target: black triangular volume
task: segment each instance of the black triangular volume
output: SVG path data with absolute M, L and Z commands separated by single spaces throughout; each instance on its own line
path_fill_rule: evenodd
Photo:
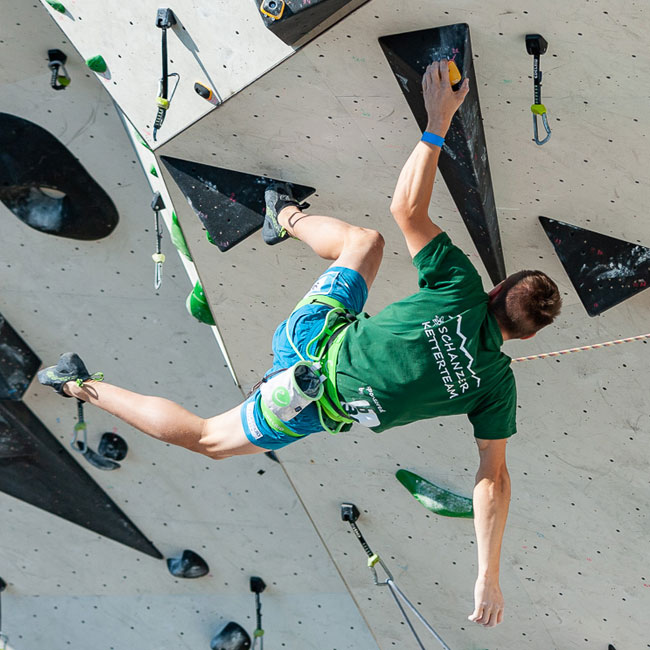
M 96 240 L 110 235 L 117 225 L 119 218 L 116 208 L 108 195 L 84 168 L 73 154 L 55 137 L 42 127 L 20 117 L 0 112 L 0 201 L 28 226 L 44 233 L 80 240 Z
M 464 79 L 469 77 L 470 89 L 464 102 L 453 118 L 439 161 L 439 167 L 449 190 L 491 279 L 495 284 L 504 279 L 506 274 L 488 158 L 472 55 L 469 27 L 466 23 L 434 28 L 382 37 L 379 42 L 421 130 L 426 130 L 427 116 L 421 88 L 422 78 L 427 66 L 433 61 L 445 58 L 455 61 Z
M 162 161 L 190 205 L 206 229 L 212 242 L 222 251 L 228 250 L 262 227 L 265 208 L 264 192 L 271 183 L 279 181 L 274 179 L 174 158 L 162 156 Z M 302 201 L 314 192 L 314 188 L 291 183 L 294 195 L 298 201 Z
M 162 555 L 100 487 L 79 465 L 25 404 L 18 401 L 0 401 L 0 491 L 125 545 L 158 559 L 162 559 Z
M 596 316 L 647 288 L 650 284 L 650 248 L 581 228 L 577 226 L 540 216 L 540 222 L 553 246 L 589 316 Z
M 0 313 L 0 400 L 21 400 L 41 364 L 40 360 L 26 343 L 10 325 Z
M 335 22 L 345 17 L 369 0 L 254 0 L 263 18 L 265 25 L 277 36 L 288 45 L 295 46 L 299 41 L 303 44 L 321 34 Z

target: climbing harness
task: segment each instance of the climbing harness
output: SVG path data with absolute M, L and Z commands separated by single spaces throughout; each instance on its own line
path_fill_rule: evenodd
M 640 340 L 650 339 L 650 333 L 641 335 L 615 340 L 585 346 L 577 347 L 551 352 L 516 358 L 512 359 L 510 363 L 555 357 L 575 352 L 597 349 Z
M 285 7 L 285 0 L 263 0 L 259 8 L 261 13 L 266 16 L 274 20 L 278 20 L 282 18 Z
M 534 57 L 533 64 L 534 98 L 534 102 L 531 106 L 531 110 L 533 114 L 534 140 L 538 145 L 542 145 L 550 139 L 551 135 L 551 130 L 548 124 L 546 108 L 541 101 L 542 71 L 540 69 L 540 56 L 547 52 L 548 43 L 540 34 L 528 34 L 525 38 L 527 52 Z M 540 116 L 547 136 L 542 140 L 539 139 L 538 126 L 538 118 Z
M 48 67 L 51 71 L 51 76 L 50 85 L 55 90 L 65 90 L 70 83 L 71 79 L 65 67 L 67 56 L 60 49 L 52 49 L 48 51 Z
M 391 593 L 404 619 L 415 638 L 421 650 L 426 650 L 405 610 L 401 600 L 441 645 L 446 650 L 451 650 L 439 635 L 395 583 L 391 573 L 380 557 L 371 550 L 356 523 L 360 515 L 359 511 L 353 503 L 341 503 L 341 519 L 349 523 L 352 530 L 368 557 L 368 567 L 370 568 L 375 586 L 388 586 Z M 380 581 L 375 567 L 378 563 L 386 575 L 384 580 Z
M 261 601 L 260 594 L 265 590 L 266 586 L 265 582 L 259 577 L 253 575 L 250 579 L 250 589 L 255 594 L 256 612 L 256 628 L 253 634 L 253 642 L 251 650 L 263 650 L 263 643 L 264 631 L 262 627 L 262 622 Z
M 160 79 L 158 96 L 156 101 L 158 108 L 153 130 L 153 138 L 156 142 L 157 131 L 161 128 L 170 105 L 179 83 L 181 76 L 177 73 L 168 73 L 167 38 L 167 30 L 177 23 L 176 19 L 172 10 L 168 8 L 161 8 L 157 10 L 156 26 L 162 30 L 162 74 Z M 169 77 L 176 77 L 176 82 L 169 98 Z
M 302 355 L 294 343 L 289 332 L 289 318 L 286 324 L 286 338 L 300 361 L 289 368 L 276 371 L 264 377 L 259 384 L 262 399 L 260 401 L 262 414 L 270 427 L 292 437 L 304 437 L 304 434 L 297 434 L 284 423 L 294 417 L 311 403 L 315 403 L 318 411 L 320 423 L 324 430 L 332 434 L 338 434 L 346 424 L 350 424 L 354 422 L 343 409 L 340 402 L 336 385 L 336 363 L 345 330 L 356 319 L 356 315 L 350 313 L 341 302 L 327 296 L 306 297 L 299 302 L 292 313 L 306 305 L 313 304 L 322 304 L 330 307 L 320 332 L 307 343 L 305 356 Z M 334 422 L 335 428 L 330 427 L 325 421 L 325 417 Z
M 162 230 L 160 220 L 160 211 L 164 209 L 165 205 L 160 192 L 156 192 L 151 203 L 151 207 L 154 212 L 154 216 L 156 243 L 156 252 L 151 256 L 155 264 L 154 275 L 154 289 L 159 289 L 162 283 L 163 264 L 165 260 L 165 255 L 161 252 Z

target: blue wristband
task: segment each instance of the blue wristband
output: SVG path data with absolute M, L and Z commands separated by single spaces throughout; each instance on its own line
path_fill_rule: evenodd
M 432 144 L 441 148 L 445 141 L 444 137 L 431 132 L 425 131 L 422 136 L 421 141 Z

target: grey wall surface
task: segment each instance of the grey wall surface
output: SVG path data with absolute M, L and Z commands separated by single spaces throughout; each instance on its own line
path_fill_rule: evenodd
M 373 587 L 361 548 L 338 516 L 340 501 L 354 501 L 362 511 L 360 527 L 402 587 L 453 648 L 533 649 L 642 648 L 650 644 L 646 618 L 650 599 L 647 459 L 649 454 L 648 344 L 638 343 L 518 364 L 519 432 L 508 445 L 513 496 L 502 556 L 501 580 L 506 602 L 506 621 L 490 632 L 469 623 L 477 555 L 471 521 L 435 518 L 412 499 L 393 477 L 396 469 L 407 468 L 462 494 L 470 494 L 478 460 L 466 418 L 435 420 L 376 435 L 360 427 L 337 437 L 320 434 L 280 452 L 282 467 L 262 457 L 211 463 L 128 432 L 133 454 L 119 473 L 95 477 L 166 555 L 190 547 L 205 556 L 213 569 L 210 580 L 176 584 L 163 566 L 3 496 L 2 565 L 20 568 L 2 601 L 13 644 L 35 645 L 54 627 L 80 649 L 92 627 L 107 648 L 153 647 L 170 633 L 179 647 L 203 647 L 222 618 L 244 623 L 253 610 L 247 575 L 260 574 L 272 588 L 264 595 L 269 637 L 282 648 L 416 648 L 387 590 Z M 258 75 L 282 59 L 284 50 L 265 67 L 238 68 L 230 83 L 235 96 L 193 125 L 206 109 L 189 110 L 195 62 L 186 63 L 175 114 L 170 110 L 168 134 L 183 131 L 155 152 L 315 186 L 313 210 L 379 229 L 387 239 L 385 258 L 366 309 L 371 313 L 417 289 L 415 274 L 399 231 L 389 215 L 390 198 L 400 169 L 420 134 L 376 40 L 379 36 L 458 22 L 469 22 L 507 270 L 537 266 L 559 280 L 565 305 L 561 318 L 531 341 L 507 343 L 505 351 L 515 357 L 646 333 L 650 295 L 645 291 L 594 319 L 587 316 L 536 218 L 542 214 L 647 246 L 650 235 L 645 209 L 649 196 L 647 10 L 633 3 L 478 3 L 464 0 L 447 7 L 418 0 L 404 4 L 374 0 L 257 80 Z M 72 344 L 108 377 L 140 391 L 164 394 L 207 416 L 233 405 L 239 398 L 210 333 L 187 317 L 181 304 L 191 285 L 170 253 L 160 297 L 152 289 L 150 193 L 107 97 L 76 59 L 73 86 L 56 96 L 48 90 L 41 33 L 61 47 L 61 34 L 47 29 L 42 8 L 15 10 L 24 17 L 1 46 L 15 65 L 4 67 L 0 109 L 34 120 L 61 138 L 112 196 L 123 220 L 111 239 L 80 245 L 32 232 L 4 209 L 0 309 L 45 361 Z M 195 214 L 162 171 L 239 381 L 246 390 L 268 366 L 272 332 L 326 265 L 298 241 L 265 248 L 258 233 L 225 254 L 209 244 Z M 554 134 L 543 148 L 531 143 L 532 59 L 525 53 L 524 34 L 543 33 L 550 47 L 543 59 L 544 95 Z M 132 64 L 115 66 L 115 78 L 104 86 L 136 126 L 150 117 L 155 88 L 143 96 L 141 70 Z M 76 21 L 55 18 L 85 57 L 99 36 L 101 15 L 115 32 L 128 15 L 105 15 L 103 4 L 79 0 L 69 6 Z M 434 190 L 431 214 L 488 279 L 441 179 Z M 55 396 L 33 386 L 27 402 L 50 428 L 66 438 L 75 414 Z M 137 39 L 128 37 L 131 63 L 157 50 L 146 25 L 156 8 L 144 9 Z M 92 431 L 125 427 L 93 410 Z M 177 12 L 200 17 L 205 3 L 179 1 Z M 245 38 L 219 41 L 243 59 Z M 100 41 L 105 59 L 123 52 L 109 40 Z M 220 22 L 212 13 L 195 33 L 198 37 Z M 212 52 L 203 63 L 212 76 L 220 66 Z M 152 56 L 146 77 L 155 85 L 157 58 Z M 232 3 L 216 2 L 208 11 L 233 11 Z M 98 612 L 123 622 L 119 633 Z
M 377 647 L 281 465 L 262 455 L 219 463 L 154 441 L 98 410 L 86 408 L 90 443 L 95 449 L 103 431 L 117 431 L 131 447 L 121 469 L 111 473 L 96 470 L 75 454 L 78 461 L 167 557 L 177 556 L 187 547 L 204 556 L 212 571 L 202 579 L 187 582 L 170 576 L 164 564 L 0 493 L 0 574 L 10 586 L 2 596 L 3 629 L 16 649 L 41 647 L 119 650 L 162 647 L 205 648 L 222 623 L 234 619 L 252 633 L 255 626 L 253 595 L 249 592 L 249 576 L 260 575 L 268 586 L 262 597 L 266 637 L 279 647 L 340 648 Z M 112 101 L 41 6 L 12 4 L 13 25 L 4 24 L 1 40 L 0 111 L 12 113 L 41 125 L 63 142 L 110 195 L 120 213 L 120 223 L 110 238 L 85 243 L 32 231 L 1 204 L 2 238 L 0 244 L 0 311 L 48 366 L 65 350 L 77 350 L 92 371 L 103 370 L 107 381 L 144 393 L 168 397 L 206 418 L 234 406 L 241 398 L 210 328 L 193 320 L 184 307 L 192 285 L 166 231 L 162 245 L 167 256 L 161 290 L 153 291 L 153 215 L 148 181 Z M 25 396 L 26 403 L 67 448 L 76 419 L 76 405 L 34 382 Z M 68 70 L 73 80 L 67 91 L 56 93 L 49 88 L 46 50 L 58 46 L 69 55 Z

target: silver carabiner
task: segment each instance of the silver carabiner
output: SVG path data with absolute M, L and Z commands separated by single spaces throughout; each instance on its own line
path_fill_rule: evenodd
M 544 112 L 536 112 L 535 107 L 544 105 L 534 105 L 530 108 L 533 112 L 534 140 L 537 145 L 543 145 L 550 139 L 551 135 L 551 130 L 548 124 L 547 115 L 544 108 Z M 542 122 L 547 135 L 543 140 L 539 140 L 538 125 L 538 116 L 541 116 Z

